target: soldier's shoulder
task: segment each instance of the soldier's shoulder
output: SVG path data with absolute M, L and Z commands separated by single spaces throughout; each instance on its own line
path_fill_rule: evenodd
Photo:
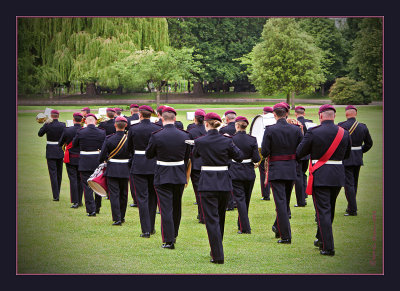
M 341 121 L 343 122 L 339 122 L 338 125 L 339 126 L 340 126 L 346 123 L 348 121 Z
M 114 133 L 113 133 L 109 135 L 106 135 L 106 137 L 107 139 L 112 137 L 116 134 Z
M 189 134 L 189 132 L 183 129 L 179 128 L 176 128 L 179 130 L 187 134 Z
M 247 135 L 250 140 L 256 140 L 257 142 L 257 138 L 249 134 L 247 134 Z
M 227 133 L 222 134 L 223 137 L 232 138 L 232 136 Z
M 165 128 L 161 128 L 157 130 L 153 132 L 152 131 L 152 135 L 154 135 L 158 133 L 163 132 L 161 131 Z
M 321 125 L 316 125 L 318 126 L 315 126 L 311 128 L 308 129 L 307 132 L 311 132 L 317 129 L 321 128 Z

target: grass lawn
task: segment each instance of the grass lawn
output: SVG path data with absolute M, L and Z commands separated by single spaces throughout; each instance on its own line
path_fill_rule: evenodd
M 316 228 L 312 198 L 307 199 L 308 205 L 304 208 L 295 208 L 296 200 L 293 191 L 291 202 L 292 218 L 292 245 L 278 245 L 271 228 L 275 218 L 274 201 L 261 201 L 260 186 L 258 173 L 251 200 L 249 213 L 252 235 L 237 235 L 237 210 L 227 212 L 224 241 L 225 265 L 214 265 L 209 262 L 210 249 L 205 226 L 197 222 L 194 191 L 190 183 L 183 193 L 181 226 L 175 250 L 161 249 L 160 216 L 156 218 L 156 234 L 149 239 L 140 238 L 140 222 L 137 208 L 128 207 L 125 224 L 121 227 L 111 226 L 112 220 L 109 200 L 104 200 L 100 213 L 95 217 L 86 217 L 85 208 L 70 209 L 69 182 L 65 166 L 59 202 L 53 202 L 45 157 L 46 138 L 38 138 L 37 133 L 41 125 L 35 122 L 36 113 L 18 113 L 18 178 L 17 219 L 18 230 L 17 245 L 18 273 L 57 273 L 102 274 L 107 273 L 142 274 L 248 274 L 305 273 L 309 274 L 330 273 L 383 273 L 382 258 L 382 161 L 382 107 L 360 107 L 358 120 L 368 125 L 374 144 L 372 148 L 364 157 L 365 166 L 361 168 L 357 201 L 359 210 L 357 217 L 343 217 L 347 203 L 343 189 L 337 200 L 336 215 L 333 227 L 336 253 L 334 257 L 321 256 L 313 244 Z M 260 110 L 242 108 L 236 112 L 252 119 Z M 307 109 L 307 117 L 317 122 L 317 109 Z M 345 120 L 344 108 L 338 108 L 336 123 Z M 187 126 L 190 122 L 185 119 L 185 112 L 178 112 L 178 118 Z M 61 122 L 71 118 L 71 113 L 60 113 Z M 177 108 L 195 108 L 192 103 Z M 220 115 L 226 110 L 215 110 Z M 129 194 L 129 204 L 133 200 Z M 222 107 L 218 104 L 210 107 Z

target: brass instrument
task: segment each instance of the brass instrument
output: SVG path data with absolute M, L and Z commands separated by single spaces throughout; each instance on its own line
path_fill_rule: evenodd
M 43 123 L 47 121 L 48 117 L 48 116 L 43 113 L 39 113 L 36 117 L 36 121 L 39 123 Z
M 287 118 L 287 122 L 290 124 L 292 124 L 300 127 L 303 134 L 304 134 L 303 126 L 302 123 L 297 120 L 298 119 Z

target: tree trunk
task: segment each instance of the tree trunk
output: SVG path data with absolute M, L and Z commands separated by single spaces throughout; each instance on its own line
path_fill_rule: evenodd
M 147 84 L 148 92 L 151 93 L 151 89 L 148 81 Z
M 49 89 L 49 98 L 52 99 L 53 97 L 53 91 L 54 89 L 52 85 Z
M 188 93 L 190 93 L 190 80 L 188 80 Z
M 81 82 L 80 86 L 80 90 L 81 94 L 84 94 L 83 87 L 83 83 Z
M 324 96 L 325 92 L 325 88 L 323 87 L 325 87 L 323 83 L 321 86 L 321 95 Z
M 294 110 L 295 108 L 295 92 L 292 92 L 291 95 L 291 109 Z
M 290 93 L 287 93 L 286 99 L 286 103 L 290 104 Z
M 90 83 L 86 83 L 86 95 L 91 96 L 97 96 L 97 92 L 96 88 L 95 83 L 91 82 Z
M 193 94 L 196 96 L 200 96 L 204 94 L 204 92 L 203 87 L 201 82 L 194 82 L 193 86 L 194 86 L 193 90 Z
M 156 107 L 157 109 L 160 105 L 160 90 L 157 90 L 156 97 Z

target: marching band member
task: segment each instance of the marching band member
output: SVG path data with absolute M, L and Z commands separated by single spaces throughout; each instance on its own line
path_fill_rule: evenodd
M 155 221 L 157 205 L 157 199 L 154 187 L 154 172 L 156 164 L 156 159 L 147 159 L 145 155 L 145 151 L 152 133 L 160 129 L 160 126 L 150 121 L 151 114 L 155 111 L 149 106 L 143 105 L 139 107 L 140 122 L 131 126 L 128 133 L 128 150 L 132 156 L 132 164 L 130 170 L 131 192 L 133 188 L 132 197 L 136 197 L 139 210 L 139 215 L 142 232 L 140 236 L 145 238 L 149 238 L 151 234 L 155 234 Z
M 115 113 L 116 113 L 114 108 L 107 108 L 106 111 L 107 117 L 110 119 L 99 123 L 98 128 L 103 129 L 105 130 L 106 134 L 107 135 L 105 136 L 110 135 L 116 132 L 115 123 Z
M 189 131 L 193 128 L 196 127 L 196 120 L 192 120 L 195 122 L 189 124 L 187 127 L 186 131 L 190 132 Z M 198 112 L 202 111 L 204 114 L 204 115 L 206 114 L 204 110 L 202 109 L 197 109 L 195 113 L 195 115 L 197 111 Z
M 273 194 L 277 212 L 276 223 L 272 228 L 277 237 L 281 238 L 278 243 L 291 244 L 291 233 L 288 209 L 288 203 L 293 187 L 294 182 L 296 178 L 296 148 L 302 139 L 303 135 L 299 127 L 288 123 L 286 119 L 289 109 L 284 103 L 276 103 L 273 108 L 274 113 L 277 123 L 268 127 L 264 134 L 262 145 L 261 154 L 265 157 L 269 159 L 269 166 L 266 174 L 270 183 Z
M 157 124 L 161 126 L 163 126 L 162 116 L 162 112 L 165 107 L 168 107 L 161 105 L 163 106 L 159 106 L 157 110 L 157 115 L 159 119 L 156 123 Z M 176 121 L 175 119 L 175 124 L 174 122 L 175 127 L 182 130 L 184 129 L 183 125 L 181 121 Z
M 351 148 L 351 140 L 348 131 L 334 124 L 336 109 L 331 105 L 327 104 L 321 106 L 319 110 L 319 115 L 320 125 L 309 129 L 298 147 L 296 151 L 297 160 L 309 154 L 311 155 L 312 165 L 310 164 L 308 185 L 306 190 L 308 195 L 312 194 L 317 216 L 318 227 L 316 236 L 317 240 L 314 241 L 314 245 L 320 248 L 320 254 L 325 255 L 334 256 L 335 252 L 332 228 L 332 224 L 334 219 L 336 199 L 341 189 L 345 184 L 345 173 L 342 161 L 350 156 Z
M 98 162 L 101 163 L 107 160 L 107 166 L 104 175 L 107 179 L 107 185 L 109 191 L 113 223 L 112 225 L 121 225 L 125 220 L 125 215 L 127 206 L 128 192 L 129 166 L 128 166 L 130 155 L 126 141 L 125 129 L 128 123 L 126 118 L 122 116 L 118 116 L 115 120 L 115 125 L 116 133 L 108 136 L 104 140 Z
M 63 164 L 63 160 L 64 154 L 62 149 L 58 142 L 66 126 L 64 122 L 58 122 L 59 115 L 59 111 L 55 110 L 51 110 L 50 115 L 52 120 L 51 122 L 47 122 L 39 129 L 38 136 L 41 137 L 46 134 L 47 143 L 46 148 L 46 156 L 47 162 L 51 185 L 53 197 L 53 201 L 59 201 L 59 197 L 62 178 Z
M 357 207 L 356 198 L 360 168 L 363 164 L 363 154 L 370 150 L 373 144 L 373 142 L 368 129 L 364 123 L 360 123 L 356 120 L 357 112 L 357 108 L 352 105 L 348 105 L 345 110 L 347 120 L 338 124 L 340 126 L 349 131 L 352 144 L 351 152 L 349 158 L 344 160 L 343 163 L 345 170 L 346 181 L 345 184 L 345 194 L 348 204 L 346 211 L 345 216 L 357 216 Z
M 265 179 L 265 171 L 266 173 L 265 164 L 265 159 L 263 156 L 262 159 L 258 167 L 259 169 L 260 177 L 260 181 L 262 197 L 261 200 L 265 200 L 269 201 L 270 199 L 270 183 L 267 183 L 267 185 L 264 185 Z M 264 115 L 268 114 L 272 114 L 273 116 L 273 108 L 267 106 L 263 108 L 263 113 Z
M 87 127 L 78 130 L 72 142 L 73 147 L 79 147 L 80 151 L 79 165 L 78 170 L 80 172 L 82 185 L 84 193 L 87 216 L 96 216 L 100 211 L 102 197 L 98 195 L 93 196 L 93 190 L 88 185 L 87 181 L 99 164 L 99 155 L 106 135 L 105 130 L 100 129 L 95 126 L 97 118 L 94 114 L 90 113 L 86 115 L 86 121 Z
M 139 115 L 139 105 L 135 104 L 131 104 L 130 106 L 130 110 L 131 116 L 127 117 L 128 124 L 126 129 L 129 131 L 130 126 L 136 123 L 140 122 Z
M 217 128 L 221 125 L 222 121 L 218 114 L 210 112 L 204 117 L 207 134 L 194 140 L 194 146 L 193 155 L 196 159 L 201 157 L 203 164 L 201 171 L 198 188 L 201 207 L 203 212 L 211 250 L 211 263 L 224 264 L 224 255 L 222 242 L 224 233 L 225 216 L 228 199 L 231 194 L 232 188 L 232 182 L 228 170 L 229 161 L 233 159 L 237 162 L 241 162 L 243 158 L 241 151 L 234 144 L 231 137 L 219 134 Z
M 81 124 L 83 117 L 78 111 L 77 113 L 73 113 L 73 122 L 74 126 L 65 128 L 61 137 L 58 143 L 60 147 L 61 146 L 65 145 L 66 149 L 64 155 L 64 162 L 66 166 L 67 173 L 70 181 L 70 200 L 72 204 L 71 208 L 77 208 L 83 205 L 82 202 L 83 191 L 80 176 L 78 169 L 79 163 L 79 147 L 75 147 L 72 145 L 72 141 L 76 134 L 76 132 L 82 128 Z
M 200 223 L 204 224 L 204 217 L 201 208 L 199 200 L 198 187 L 200 177 L 202 162 L 201 158 L 194 157 L 192 152 L 191 157 L 191 171 L 190 175 L 195 195 L 198 212 L 197 218 Z M 191 140 L 193 140 L 206 134 L 207 132 L 205 128 L 204 121 L 205 113 L 203 109 L 199 109 L 195 111 L 195 124 L 189 132 L 189 136 Z
M 190 146 L 184 142 L 189 139 L 188 132 L 175 128 L 176 112 L 172 107 L 165 107 L 162 111 L 163 128 L 157 131 L 152 133 L 146 151 L 146 157 L 149 159 L 157 158 L 154 176 L 154 184 L 156 191 L 161 218 L 162 239 L 164 243 L 161 247 L 169 249 L 175 249 L 174 244 L 178 235 L 181 217 L 181 203 L 184 187 L 187 182 L 186 175 L 186 170 L 190 152 Z
M 246 134 L 246 128 L 249 124 L 248 119 L 242 116 L 238 116 L 235 120 L 236 134 L 232 137 L 234 144 L 243 152 L 243 160 L 240 164 L 233 160 L 229 168 L 229 173 L 232 179 L 233 193 L 234 199 L 235 199 L 238 211 L 238 227 L 239 229 L 238 234 L 244 233 L 248 234 L 252 233 L 248 216 L 248 212 L 251 195 L 256 177 L 253 163 L 257 163 L 260 161 L 260 157 L 257 140 L 255 137 Z

